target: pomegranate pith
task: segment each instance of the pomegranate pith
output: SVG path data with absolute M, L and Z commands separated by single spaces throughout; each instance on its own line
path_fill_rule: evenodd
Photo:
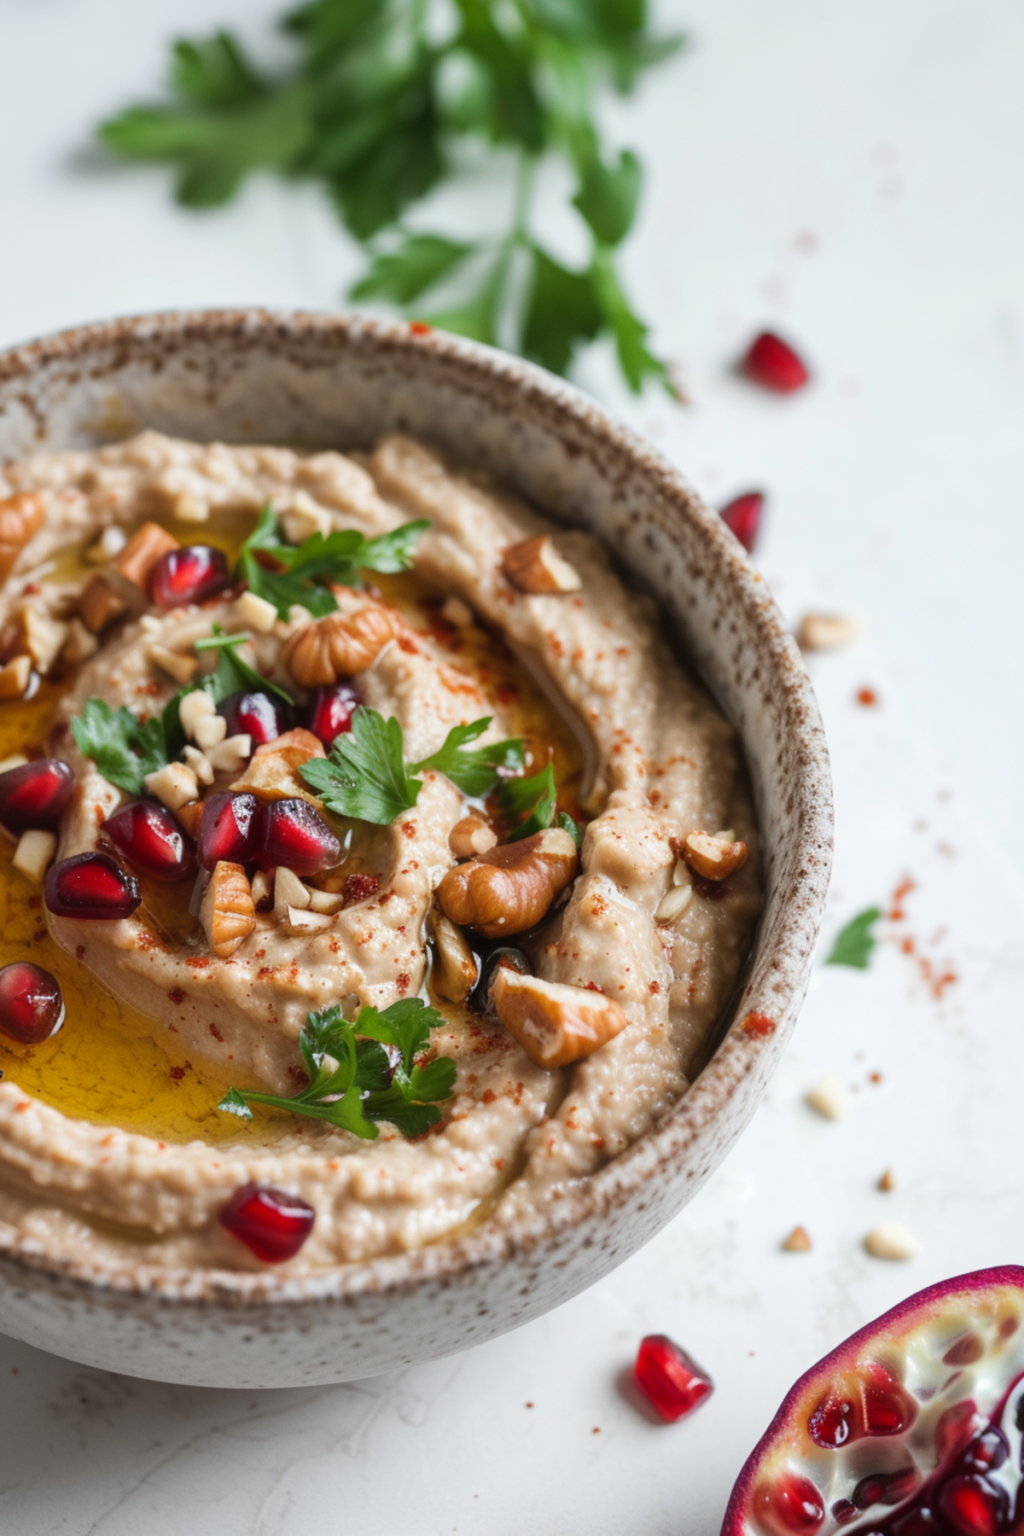
M 637 1385 L 662 1418 L 669 1422 L 675 1422 L 689 1413 L 708 1397 L 714 1388 L 711 1380 L 680 1346 L 664 1335 L 650 1335 L 641 1340 L 634 1367 L 634 1375 Z
M 269 802 L 262 810 L 262 842 L 256 853 L 257 862 L 266 869 L 284 866 L 299 875 L 314 875 L 337 864 L 341 856 L 340 843 L 320 816 L 308 802 L 297 798 L 287 798 Z
M 219 1213 L 219 1220 L 222 1227 L 251 1251 L 261 1262 L 269 1264 L 284 1262 L 297 1254 L 309 1236 L 315 1220 L 315 1212 L 312 1206 L 300 1198 L 270 1186 L 251 1183 L 240 1187 Z
M 361 697 L 353 686 L 343 681 L 332 685 L 318 687 L 307 707 L 307 727 L 329 749 L 337 736 L 350 730 L 353 715 Z
M 795 349 L 776 333 L 766 331 L 759 334 L 750 345 L 740 363 L 740 370 L 752 381 L 763 387 L 779 393 L 791 393 L 805 386 L 810 381 L 810 371 Z
M 251 863 L 256 856 L 261 830 L 260 806 L 255 797 L 247 793 L 224 792 L 212 796 L 204 803 L 198 838 L 198 861 L 202 868 L 212 871 L 217 863 L 223 861 L 242 864 Z
M 195 844 L 183 831 L 169 810 L 157 802 L 139 800 L 121 807 L 104 823 L 102 829 L 128 861 L 137 869 L 160 882 L 174 882 L 191 873 L 196 866 Z
M 10 963 L 0 970 L 0 1033 L 22 1044 L 37 1045 L 50 1038 L 63 1025 L 65 1010 L 61 990 L 52 974 L 28 961 Z
M 138 886 L 133 876 L 119 868 L 109 856 L 101 853 L 84 853 L 52 865 L 46 875 L 44 897 L 47 908 L 55 916 L 97 921 L 114 921 L 130 916 L 137 908 L 141 899 Z
M 959 1278 L 928 1288 L 862 1330 L 818 1364 L 794 1386 L 736 1483 L 725 1518 L 722 1536 L 808 1536 L 814 1500 L 821 1511 L 813 1536 L 829 1536 L 841 1529 L 849 1536 L 1006 1536 L 1023 1531 L 1024 1491 L 1021 1466 L 1024 1431 L 1024 1346 L 1019 1337 L 1024 1312 L 1024 1267 L 1009 1266 Z
M 720 517 L 748 553 L 752 552 L 756 543 L 761 521 L 765 500 L 764 493 L 753 491 L 737 496 L 721 509 Z
M 190 545 L 169 550 L 155 563 L 150 580 L 150 598 L 156 606 L 169 610 L 187 604 L 199 604 L 223 591 L 229 581 L 227 560 L 223 552 L 215 548 L 201 545 Z
M 75 786 L 75 776 L 69 765 L 58 759 L 41 759 L 8 770 L 0 776 L 0 824 L 15 836 L 29 830 L 55 828 Z
M 219 703 L 216 711 L 227 721 L 227 735 L 249 734 L 255 747 L 273 741 L 290 729 L 292 721 L 290 715 L 281 702 L 266 693 L 257 691 L 239 691 L 228 696 Z

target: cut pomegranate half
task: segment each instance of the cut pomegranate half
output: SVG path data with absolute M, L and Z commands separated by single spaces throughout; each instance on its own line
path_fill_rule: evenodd
M 139 800 L 121 807 L 103 825 L 102 829 L 118 849 L 135 868 L 160 882 L 174 882 L 191 873 L 196 866 L 195 844 L 183 831 L 170 811 L 158 802 Z
M 81 854 L 52 865 L 46 875 L 44 890 L 45 903 L 49 911 L 56 916 L 88 920 L 113 921 L 130 916 L 140 904 L 139 889 L 134 877 L 122 869 L 106 854 L 95 852 Z
M 219 1213 L 219 1220 L 222 1227 L 243 1244 L 263 1263 L 281 1263 L 295 1256 L 308 1238 L 316 1216 L 313 1207 L 300 1198 L 267 1185 L 251 1183 L 240 1187 Z
M 150 595 L 154 604 L 167 610 L 188 604 L 199 604 L 223 591 L 229 581 L 227 560 L 223 552 L 215 548 L 201 545 L 191 545 L 170 549 L 155 563 L 150 579 Z
M 341 857 L 341 844 L 314 808 L 305 801 L 297 798 L 284 798 L 266 804 L 263 809 L 262 824 L 262 845 L 256 854 L 257 862 L 265 869 L 283 866 L 302 876 L 314 875 L 337 864 Z
M 763 387 L 779 393 L 790 393 L 798 390 L 808 383 L 811 376 L 808 367 L 790 344 L 773 332 L 765 331 L 758 335 L 750 345 L 740 363 L 740 370 L 747 378 Z
M 44 1042 L 59 1030 L 64 1020 L 65 1008 L 59 985 L 51 973 L 26 960 L 5 965 L 0 971 L 0 1033 L 22 1044 L 35 1045 Z
M 75 776 L 69 765 L 61 760 L 48 758 L 26 763 L 0 774 L 0 823 L 12 834 L 19 835 L 26 830 L 55 828 L 75 786 Z
M 736 1482 L 723 1524 L 723 1536 L 831 1536 L 839 1530 L 873 1536 L 994 1536 L 1023 1530 L 1022 1453 L 1024 1413 L 1024 1267 L 1006 1266 L 955 1278 L 923 1290 L 854 1335 L 803 1376 L 791 1390 Z
M 766 496 L 761 492 L 754 491 L 739 495 L 721 509 L 720 514 L 723 521 L 748 553 L 752 552 L 756 543 Z
M 682 1348 L 665 1335 L 649 1335 L 641 1341 L 634 1367 L 634 1375 L 637 1385 L 659 1414 L 668 1422 L 675 1422 L 691 1412 L 713 1392 L 713 1382 Z
M 350 730 L 353 714 L 360 701 L 360 696 L 352 685 L 343 682 L 317 688 L 307 708 L 307 727 L 329 749 L 337 736 Z
M 250 863 L 255 858 L 260 838 L 259 804 L 253 794 L 224 792 L 212 796 L 204 803 L 198 838 L 198 861 L 205 870 L 212 870 L 219 861 L 243 864 Z
M 225 718 L 227 725 L 227 735 L 246 734 L 251 736 L 254 747 L 273 741 L 290 729 L 292 724 L 290 713 L 280 701 L 261 691 L 239 691 L 224 698 L 217 707 L 217 713 Z

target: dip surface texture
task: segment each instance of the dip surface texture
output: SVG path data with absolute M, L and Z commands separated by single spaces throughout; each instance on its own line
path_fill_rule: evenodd
M 53 1253 L 132 1264 L 259 1269 L 263 1261 L 218 1218 L 241 1187 L 252 1183 L 299 1197 L 316 1213 L 307 1238 L 283 1268 L 296 1272 L 407 1251 L 484 1222 L 506 1224 L 542 1207 L 616 1156 L 657 1122 L 703 1066 L 749 950 L 761 902 L 759 841 L 736 734 L 674 656 L 653 601 L 623 584 L 611 554 L 589 535 L 561 528 L 419 442 L 393 435 L 364 455 L 191 444 L 148 433 L 103 450 L 44 455 L 0 467 L 0 567 L 6 510 L 30 507 L 26 538 L 7 558 L 0 608 L 0 656 L 13 689 L 30 657 L 28 691 L 0 700 L 0 754 L 63 760 L 76 784 L 58 823 L 51 880 L 67 859 L 103 852 L 139 889 L 132 914 L 103 921 L 55 914 L 9 835 L 2 850 L 0 964 L 30 959 L 58 977 L 67 1010 L 62 1029 L 40 1045 L 0 1036 L 0 1220 Z M 255 1101 L 248 1121 L 216 1108 L 228 1088 L 291 1098 L 309 1082 L 299 1041 L 309 1016 L 337 1005 L 347 1020 L 419 997 L 439 1011 L 424 1058 L 454 1061 L 454 1085 L 427 1131 L 411 1135 L 381 1117 L 376 1139 Z M 435 755 L 453 729 L 490 718 L 471 748 L 521 740 L 522 762 L 476 794 L 426 766 L 414 804 L 377 824 L 331 809 L 301 767 L 331 750 L 310 736 L 319 690 L 342 683 L 366 710 L 399 723 L 407 766 Z M 96 702 L 153 722 L 170 706 L 192 722 L 180 691 L 202 681 L 226 650 L 285 695 L 281 736 L 264 744 L 220 714 L 229 724 L 182 729 L 166 766 L 134 793 L 113 784 L 71 729 Z M 175 881 L 153 878 L 105 829 L 117 809 L 143 798 L 204 846 L 215 796 L 251 799 L 263 827 L 272 804 L 305 805 L 338 852 L 313 873 L 246 849 Z M 236 559 L 266 506 L 276 514 L 279 546 L 353 529 L 371 540 L 422 519 L 408 568 L 315 578 L 330 614 L 253 602 Z M 494 935 L 452 920 L 441 882 L 479 855 L 496 883 L 495 844 L 531 861 L 534 839 L 514 837 L 530 805 L 511 809 L 502 785 L 550 767 L 557 793 L 535 833 L 572 872 L 525 930 L 510 907 Z M 568 1064 L 547 1069 L 490 993 L 503 948 L 513 982 L 521 971 L 545 983 L 532 1003 L 563 1045 L 578 1009 L 611 1000 L 606 1036 Z M 213 596 L 154 605 L 153 569 L 125 574 L 123 544 L 150 523 L 173 542 L 222 550 L 228 575 Z M 365 667 L 308 682 L 330 620 L 344 636 L 372 621 L 386 638 Z M 235 948 L 209 916 L 230 865 L 242 887 Z M 98 628 L 85 593 L 99 578 L 122 608 Z M 566 829 L 570 817 L 584 834 L 577 864 Z M 468 819 L 479 847 L 459 840 Z

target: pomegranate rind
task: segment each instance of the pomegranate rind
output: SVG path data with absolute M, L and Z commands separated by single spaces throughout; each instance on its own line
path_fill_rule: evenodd
M 792 1479 L 809 1479 L 817 1490 L 825 1513 L 814 1536 L 832 1536 L 842 1528 L 848 1536 L 894 1517 L 897 1507 L 858 1509 L 857 1519 L 836 1520 L 831 1512 L 875 1468 L 868 1459 L 874 1454 L 880 1471 L 893 1472 L 913 1463 L 922 1483 L 939 1465 L 936 1426 L 949 1410 L 973 1402 L 977 1417 L 967 1412 L 968 1421 L 979 1425 L 998 1408 L 1012 1384 L 1024 1375 L 1024 1267 L 1011 1265 L 966 1274 L 925 1288 L 859 1330 L 804 1373 L 792 1387 L 740 1473 L 728 1502 L 721 1536 L 780 1536 L 776 1527 L 754 1513 L 755 1497 Z M 899 1435 L 861 1435 L 838 1448 L 814 1443 L 808 1421 L 833 1390 L 846 1388 L 871 1365 L 892 1373 L 914 1406 L 913 1422 Z M 968 1334 L 980 1339 L 982 1348 L 973 1361 L 956 1363 L 977 1350 L 962 1347 Z M 953 1350 L 953 1364 L 944 1359 Z

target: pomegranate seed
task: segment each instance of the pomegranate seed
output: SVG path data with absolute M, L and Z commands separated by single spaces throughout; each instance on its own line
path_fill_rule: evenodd
M 674 1422 L 695 1409 L 714 1390 L 712 1381 L 681 1348 L 665 1335 L 651 1335 L 641 1341 L 634 1367 L 634 1376 L 638 1386 L 660 1415 L 668 1422 Z
M 191 873 L 195 866 L 195 845 L 179 826 L 171 812 L 159 803 L 140 800 L 121 807 L 103 825 L 102 829 L 128 861 L 136 868 L 160 882 L 173 882 Z
M 153 602 L 161 608 L 172 609 L 185 604 L 198 604 L 219 593 L 228 585 L 228 569 L 226 557 L 220 550 L 204 545 L 190 545 L 168 550 L 157 562 L 153 569 L 150 581 L 150 595 Z
M 306 1201 L 269 1186 L 251 1183 L 238 1189 L 219 1214 L 220 1224 L 251 1251 L 262 1263 L 282 1263 L 296 1255 L 308 1237 L 315 1221 L 315 1211 Z
M 862 1367 L 851 1392 L 847 1395 L 833 1388 L 820 1401 L 809 1417 L 808 1428 L 811 1438 L 822 1448 L 834 1449 L 865 1436 L 884 1436 L 900 1434 L 914 1422 L 917 1410 L 913 1400 L 892 1373 L 875 1362 Z
M 822 1495 L 809 1479 L 793 1474 L 784 1474 L 770 1483 L 763 1483 L 755 1490 L 752 1500 L 752 1511 L 757 1522 L 778 1536 L 814 1536 L 826 1517 Z
M 853 1421 L 853 1404 L 846 1400 L 829 1395 L 819 1403 L 808 1418 L 808 1431 L 813 1441 L 822 1448 L 837 1449 L 850 1440 Z
M 46 906 L 55 916 L 91 920 L 113 921 L 130 916 L 140 904 L 139 888 L 133 876 L 122 870 L 105 854 L 94 852 L 75 856 L 51 866 L 46 876 L 44 891 Z
M 313 875 L 338 863 L 341 855 L 340 843 L 317 812 L 306 801 L 296 798 L 284 798 L 269 803 L 264 807 L 262 847 L 256 853 L 257 862 L 266 869 L 282 865 L 301 875 Z
M 765 388 L 782 393 L 789 393 L 800 389 L 810 381 L 810 371 L 791 345 L 773 332 L 765 331 L 758 335 L 750 345 L 740 364 L 740 368 L 747 378 Z
M 838 1524 L 845 1524 L 859 1513 L 857 1506 L 850 1499 L 838 1499 L 831 1507 L 831 1515 Z
M 350 684 L 343 682 L 328 686 L 318 687 L 307 709 L 307 727 L 329 749 L 337 736 L 350 730 L 353 714 L 360 701 L 360 696 Z
M 227 723 L 227 735 L 246 734 L 251 736 L 254 747 L 274 740 L 291 728 L 291 718 L 281 702 L 276 700 L 266 693 L 239 691 L 223 699 L 218 706 L 217 713 L 225 718 Z
M 915 1468 L 911 1466 L 888 1474 L 873 1474 L 861 1479 L 852 1493 L 852 1501 L 857 1510 L 865 1510 L 876 1504 L 891 1506 L 900 1503 L 912 1494 L 918 1484 L 918 1475 Z
M 967 1399 L 953 1405 L 944 1412 L 938 1421 L 935 1433 L 937 1458 L 940 1463 L 955 1455 L 970 1441 L 977 1424 L 977 1409 L 973 1400 Z
M 1009 1443 L 1002 1431 L 994 1425 L 990 1425 L 969 1443 L 958 1462 L 958 1469 L 967 1472 L 983 1473 L 1001 1467 L 1009 1455 Z
M 739 495 L 722 508 L 720 514 L 723 521 L 748 553 L 752 552 L 756 544 L 765 498 L 763 493 L 754 491 Z
M 245 864 L 251 862 L 256 856 L 260 835 L 259 805 L 254 796 L 247 793 L 235 794 L 225 792 L 211 796 L 204 804 L 203 815 L 198 838 L 198 862 L 204 869 L 212 870 L 219 861 Z
M 24 764 L 0 774 L 0 823 L 12 834 L 19 835 L 26 830 L 55 828 L 75 786 L 75 776 L 68 764 L 58 759 L 43 759 Z
M 1008 1513 L 1008 1498 L 1005 1490 L 976 1475 L 950 1477 L 940 1490 L 936 1506 L 953 1530 L 961 1536 L 996 1536 Z
M 955 1342 L 946 1352 L 943 1357 L 943 1363 L 952 1366 L 965 1366 L 974 1363 L 981 1358 L 984 1348 L 982 1341 L 977 1334 L 968 1332 Z
M 0 1032 L 19 1043 L 30 1045 L 40 1044 L 56 1033 L 64 1021 L 65 1009 L 60 987 L 52 974 L 27 960 L 6 965 L 0 972 Z
M 862 1398 L 864 1419 L 863 1433 L 872 1436 L 884 1436 L 901 1434 L 913 1424 L 917 1414 L 917 1406 L 895 1375 L 881 1365 L 873 1364 L 869 1368 Z

